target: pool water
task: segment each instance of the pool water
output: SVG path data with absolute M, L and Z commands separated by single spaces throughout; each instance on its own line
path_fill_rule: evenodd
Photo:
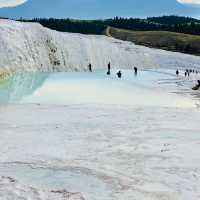
M 100 176 L 96 175 L 85 169 L 75 168 L 66 168 L 56 169 L 52 168 L 36 167 L 29 165 L 11 164 L 13 165 L 7 164 L 0 164 L 0 176 L 11 177 L 23 183 L 32 187 L 38 188 L 51 191 L 52 190 L 56 191 L 57 190 L 63 190 L 67 188 L 68 191 L 73 193 L 80 192 L 84 194 L 84 198 L 91 200 L 109 200 L 112 194 L 114 187 L 114 183 L 110 184 Z
M 133 72 L 134 71 L 126 70 L 122 71 L 122 79 L 118 79 L 116 75 L 117 71 L 112 71 L 112 76 L 107 76 L 105 71 L 97 71 L 93 73 L 82 72 L 70 73 L 54 73 L 34 72 L 18 73 L 11 77 L 7 80 L 0 83 L 0 103 L 5 104 L 52 104 L 57 105 L 80 104 L 112 104 L 145 106 L 166 106 L 175 107 L 177 106 L 190 107 L 195 105 L 195 101 L 191 97 L 184 95 L 184 87 L 180 87 L 180 82 L 174 74 L 168 70 L 169 71 L 158 71 L 152 70 L 144 71 L 140 71 L 136 77 Z

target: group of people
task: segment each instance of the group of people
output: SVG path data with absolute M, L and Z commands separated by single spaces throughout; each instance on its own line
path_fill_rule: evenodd
M 195 69 L 191 70 L 193 69 L 186 69 L 184 73 L 185 77 L 189 77 L 191 73 L 192 74 L 199 74 L 200 72 L 197 70 L 193 70 Z M 176 70 L 176 75 L 178 76 L 180 74 L 179 70 Z
M 186 69 L 184 73 L 185 77 L 189 77 L 191 73 L 196 74 L 194 73 L 199 74 L 200 72 L 198 70 Z M 199 90 L 200 88 L 200 80 L 199 81 L 198 79 L 197 84 L 194 88 L 193 86 L 193 90 Z M 108 66 L 108 68 L 107 75 L 111 75 L 111 64 L 109 61 Z M 118 71 L 116 75 L 117 75 L 117 77 L 121 79 L 122 77 L 122 72 L 120 71 Z M 134 73 L 136 77 L 138 73 L 138 68 L 136 67 L 134 67 Z M 91 62 L 88 66 L 89 71 L 91 72 L 93 71 L 92 69 L 92 65 Z M 178 77 L 180 73 L 179 70 L 176 70 L 176 74 Z
M 186 69 L 184 73 L 185 77 L 190 77 L 191 74 L 199 74 L 200 72 L 198 70 L 190 69 Z M 191 89 L 195 90 L 199 90 L 200 88 L 200 80 L 197 80 L 197 84 Z M 176 70 L 176 75 L 179 76 L 179 70 Z
M 197 70 L 193 70 L 195 69 L 191 70 L 193 69 L 186 69 L 185 73 L 185 77 L 189 76 L 188 77 L 191 75 L 189 74 L 196 74 L 194 73 L 198 74 L 200 72 Z
M 108 68 L 107 75 L 111 75 L 111 63 L 109 62 L 108 64 Z M 117 75 L 117 77 L 121 79 L 122 77 L 122 72 L 120 71 L 118 71 L 116 75 Z M 134 67 L 134 73 L 137 77 L 138 72 L 138 68 L 136 67 Z M 92 68 L 91 62 L 88 66 L 89 71 L 92 72 L 93 71 Z

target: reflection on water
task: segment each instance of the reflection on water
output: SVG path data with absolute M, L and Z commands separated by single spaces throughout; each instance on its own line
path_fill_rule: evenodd
M 92 73 L 44 73 L 40 72 L 36 73 L 20 73 L 15 75 L 6 81 L 0 83 L 0 103 L 17 103 L 24 104 L 28 103 L 47 104 L 60 104 L 64 105 L 71 104 L 88 104 L 90 103 L 107 104 L 137 105 L 138 106 L 178 106 L 189 107 L 194 106 L 195 102 L 192 98 L 184 95 L 183 89 L 177 82 L 177 78 L 168 72 L 164 73 L 165 72 L 145 71 L 139 72 L 138 76 L 134 76 L 134 72 L 126 70 L 128 71 L 122 71 L 123 75 L 122 79 L 117 79 L 116 74 L 117 71 L 112 72 L 112 76 L 106 76 L 105 72 L 99 71 Z M 158 84 L 161 82 L 167 82 L 164 84 Z M 166 84 L 171 82 L 173 85 Z

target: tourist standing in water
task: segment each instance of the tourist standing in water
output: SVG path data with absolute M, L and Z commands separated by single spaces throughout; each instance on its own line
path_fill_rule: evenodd
M 187 72 L 185 70 L 185 78 L 187 76 Z
M 138 68 L 136 67 L 134 67 L 134 72 L 136 77 L 138 73 Z
M 107 75 L 110 75 L 111 73 L 111 65 L 109 61 L 108 66 L 108 70 Z
M 176 70 L 176 74 L 178 77 L 179 73 L 179 70 Z
M 190 73 L 188 69 L 186 69 L 186 73 L 189 78 L 190 74 Z
M 92 72 L 92 67 L 91 62 L 88 66 L 89 71 Z
M 120 70 L 117 74 L 118 78 L 120 78 L 121 80 L 122 74 Z

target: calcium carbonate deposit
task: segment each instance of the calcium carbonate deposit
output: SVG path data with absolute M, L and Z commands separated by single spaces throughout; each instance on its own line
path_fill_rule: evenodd
M 145 47 L 135 45 L 129 42 L 125 42 L 104 36 L 85 35 L 68 33 L 62 33 L 47 29 L 38 24 L 30 23 L 24 23 L 0 19 L 0 67 L 6 69 L 15 71 L 16 70 L 29 70 L 33 71 L 37 70 L 44 71 L 81 71 L 86 70 L 89 63 L 91 63 L 95 69 L 108 67 L 106 66 L 110 61 L 113 67 L 130 68 L 130 69 L 136 66 L 143 68 L 160 67 L 170 68 L 175 67 L 196 67 L 200 66 L 200 58 L 196 56 L 186 55 L 179 53 L 169 52 L 161 50 L 157 50 Z
M 0 20 L 0 200 L 166 200 L 200 200 L 200 95 L 199 90 L 193 91 L 192 88 L 200 78 L 200 74 L 195 71 L 200 69 L 200 57 L 152 49 L 102 36 L 61 33 L 47 29 L 38 24 L 24 23 L 6 20 Z M 184 68 L 196 70 L 188 77 L 184 76 Z M 110 76 L 106 75 L 108 61 L 112 67 Z M 139 68 L 137 77 L 132 70 L 135 65 Z M 87 72 L 89 62 L 93 68 L 93 73 Z M 116 75 L 119 69 L 123 73 L 120 80 Z M 178 77 L 175 73 L 178 68 L 180 72 Z

